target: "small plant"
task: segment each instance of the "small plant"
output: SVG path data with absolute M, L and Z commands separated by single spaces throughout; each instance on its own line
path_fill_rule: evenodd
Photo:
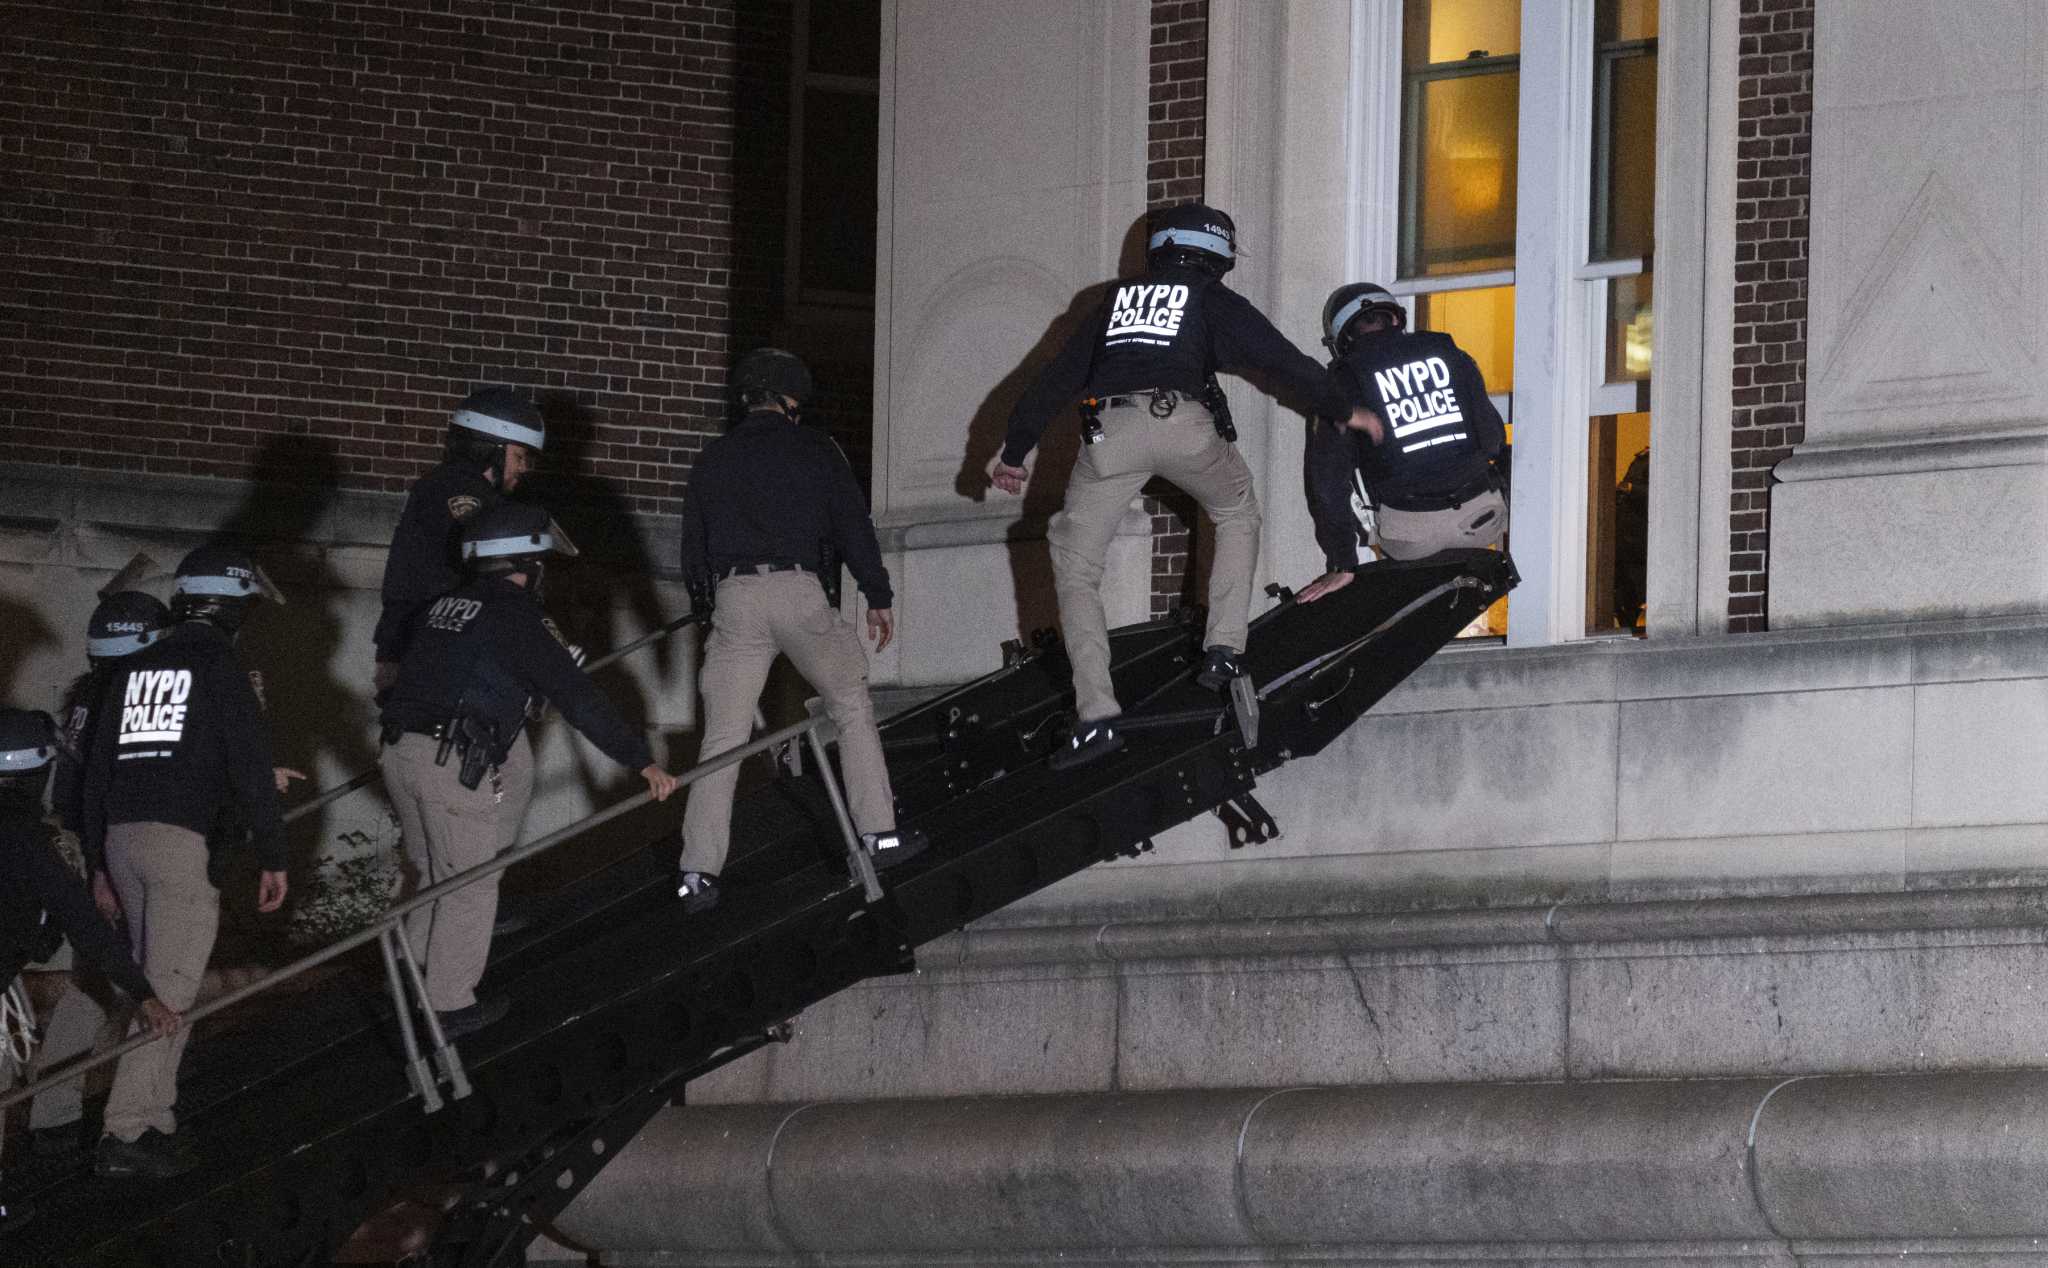
M 374 833 L 354 829 L 337 837 L 338 851 L 323 854 L 303 878 L 294 878 L 292 916 L 287 935 L 294 944 L 313 947 L 339 940 L 368 926 L 388 910 L 401 882 L 401 864 L 397 850 L 398 824 L 390 819 L 387 830 Z

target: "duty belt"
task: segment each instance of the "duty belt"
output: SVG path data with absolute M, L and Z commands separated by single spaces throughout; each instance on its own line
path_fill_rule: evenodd
M 763 575 L 787 571 L 814 571 L 806 565 L 790 562 L 763 562 L 729 566 L 717 574 L 720 581 L 739 575 Z
M 1144 407 L 1156 417 L 1165 418 L 1171 415 L 1183 399 L 1192 399 L 1191 394 L 1170 389 L 1159 388 L 1098 398 L 1100 408 L 1127 408 Z
M 1482 495 L 1493 487 L 1491 474 L 1483 474 L 1472 482 L 1447 494 L 1380 499 L 1380 504 L 1391 509 L 1410 512 L 1425 512 L 1455 509 Z
M 449 730 L 449 721 L 445 720 L 426 723 L 385 722 L 381 727 L 380 736 L 383 744 L 387 746 L 397 743 L 404 735 L 413 734 L 425 736 L 436 741 L 446 738 Z

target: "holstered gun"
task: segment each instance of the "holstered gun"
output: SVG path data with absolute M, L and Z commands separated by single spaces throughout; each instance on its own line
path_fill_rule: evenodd
M 474 790 L 479 786 L 485 774 L 496 764 L 498 751 L 496 728 L 491 724 L 475 718 L 464 716 L 451 721 L 451 736 L 461 754 L 461 764 L 458 771 L 458 780 L 465 789 Z
M 1101 423 L 1101 402 L 1099 398 L 1089 397 L 1081 400 L 1079 404 L 1079 413 L 1081 421 L 1081 432 L 1084 443 L 1091 445 L 1098 443 L 1104 439 L 1104 430 Z
M 842 585 L 841 561 L 832 541 L 828 538 L 821 541 L 819 551 L 820 569 L 818 577 L 829 606 L 836 610 L 840 605 Z
M 693 612 L 699 616 L 701 625 L 708 628 L 712 615 L 715 601 L 715 581 L 707 574 L 699 579 L 687 581 L 686 588 L 691 600 Z
M 1211 412 L 1215 429 L 1218 435 L 1227 442 L 1236 443 L 1237 433 L 1231 414 L 1228 399 L 1216 376 L 1212 372 L 1207 377 L 1197 399 Z

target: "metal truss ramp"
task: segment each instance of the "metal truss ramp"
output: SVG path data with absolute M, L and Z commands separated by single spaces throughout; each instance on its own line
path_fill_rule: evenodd
M 206 1159 L 199 1171 L 170 1182 L 96 1180 L 87 1168 L 30 1178 L 36 1218 L 0 1245 L 6 1264 L 324 1265 L 366 1218 L 407 1194 L 436 1193 L 443 1211 L 432 1262 L 482 1266 L 520 1263 L 525 1245 L 686 1082 L 779 1038 L 799 1011 L 863 979 L 911 970 L 914 949 L 1095 863 L 1144 851 L 1157 833 L 1211 812 L 1223 817 L 1234 848 L 1268 839 L 1277 829 L 1253 793 L 1259 775 L 1319 751 L 1515 584 L 1506 555 L 1461 551 L 1418 563 L 1368 565 L 1351 586 L 1309 607 L 1287 598 L 1255 622 L 1245 658 L 1250 677 L 1228 700 L 1193 684 L 1201 629 L 1178 618 L 1116 631 L 1112 643 L 1119 698 L 1127 703 L 1125 750 L 1075 771 L 1051 772 L 1044 762 L 1072 713 L 1067 666 L 1055 643 L 1007 647 L 1005 668 L 883 723 L 902 822 L 926 830 L 932 848 L 886 875 L 880 902 L 849 876 L 833 808 L 814 761 L 780 760 L 776 776 L 740 800 L 723 905 L 686 919 L 673 897 L 675 811 L 656 807 L 605 830 L 658 838 L 642 850 L 558 889 L 528 930 L 498 940 L 484 988 L 512 999 L 509 1017 L 460 1044 L 471 1093 L 429 1113 L 412 1085 L 374 955 L 338 960 L 320 989 L 266 994 L 233 1010 L 191 1050 L 181 1091 L 181 1131 Z

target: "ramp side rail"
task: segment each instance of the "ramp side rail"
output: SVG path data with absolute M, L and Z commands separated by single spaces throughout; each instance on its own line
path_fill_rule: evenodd
M 431 1008 L 426 1006 L 423 986 L 403 929 L 407 915 L 457 890 L 494 875 L 647 804 L 652 792 L 643 791 L 436 884 L 391 908 L 369 926 L 183 1014 L 186 1026 L 275 988 L 373 941 L 383 942 L 382 952 L 415 1089 L 431 1111 L 439 1108 L 438 1080 L 449 1081 L 457 1099 L 467 1094 L 467 1082 L 452 1044 L 443 1037 Z M 873 868 L 845 810 L 845 799 L 823 750 L 834 729 L 827 716 L 818 713 L 701 762 L 678 776 L 678 791 L 754 755 L 806 737 L 813 751 L 848 852 L 850 872 L 871 903 L 882 895 Z M 0 1096 L 0 1112 L 159 1039 L 144 1033 L 129 1038 L 116 1047 Z M 420 1010 L 441 1076 L 431 1077 L 413 1030 L 412 1011 Z

